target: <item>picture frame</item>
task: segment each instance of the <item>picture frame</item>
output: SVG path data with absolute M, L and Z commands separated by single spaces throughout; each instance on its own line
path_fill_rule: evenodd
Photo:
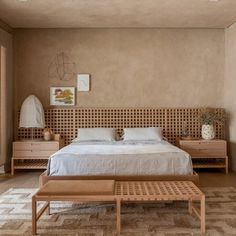
M 75 104 L 75 88 L 73 87 L 51 87 L 50 90 L 50 105 L 55 106 L 74 106 Z
M 78 74 L 77 77 L 77 91 L 83 91 L 85 92 L 90 91 L 90 75 L 88 74 Z

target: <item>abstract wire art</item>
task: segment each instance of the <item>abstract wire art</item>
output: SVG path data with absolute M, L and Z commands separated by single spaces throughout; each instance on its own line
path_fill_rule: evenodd
M 60 54 L 59 52 L 50 64 L 48 68 L 48 77 L 51 78 L 57 78 L 60 80 L 64 81 L 68 81 L 75 78 L 76 73 L 75 70 L 75 63 L 70 61 L 69 57 L 66 53 L 62 52 Z

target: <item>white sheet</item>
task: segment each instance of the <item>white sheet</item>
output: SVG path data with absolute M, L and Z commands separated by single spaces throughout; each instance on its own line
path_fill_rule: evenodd
M 165 141 L 158 142 L 154 141 L 138 142 L 129 142 L 120 141 L 116 142 L 89 142 L 73 143 L 60 150 L 50 157 L 49 161 L 48 172 L 49 175 L 80 175 L 84 176 L 93 175 L 185 175 L 193 173 L 192 164 L 189 154 Z

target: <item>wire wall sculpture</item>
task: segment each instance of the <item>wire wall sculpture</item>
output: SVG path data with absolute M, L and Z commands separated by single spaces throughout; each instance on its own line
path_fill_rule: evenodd
M 64 81 L 68 81 L 75 78 L 76 73 L 75 70 L 75 63 L 70 61 L 69 56 L 64 52 L 59 52 L 50 64 L 48 68 L 48 77 L 51 78 L 57 78 L 60 80 Z

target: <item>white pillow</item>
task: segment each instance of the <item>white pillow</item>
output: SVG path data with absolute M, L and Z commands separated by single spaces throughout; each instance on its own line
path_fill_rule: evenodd
M 124 128 L 124 141 L 145 141 L 150 140 L 161 141 L 163 138 L 162 132 L 162 128 L 158 127 L 151 127 L 147 128 Z
M 73 142 L 84 141 L 115 141 L 116 139 L 116 129 L 112 128 L 78 128 L 78 131 L 77 138 L 73 140 Z

